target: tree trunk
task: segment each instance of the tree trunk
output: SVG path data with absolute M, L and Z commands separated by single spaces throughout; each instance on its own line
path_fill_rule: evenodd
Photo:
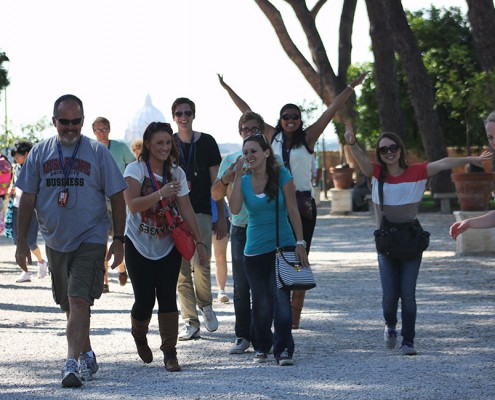
M 366 2 L 370 24 L 370 34 L 374 59 L 376 90 L 376 94 L 379 112 L 380 124 L 383 131 L 391 131 L 396 133 L 406 142 L 405 132 L 400 103 L 399 89 L 396 78 L 395 55 L 390 39 L 390 34 L 386 25 L 386 21 L 381 3 L 381 0 L 366 0 Z
M 408 88 L 418 125 L 419 131 L 428 161 L 434 161 L 447 156 L 446 145 L 438 116 L 434 108 L 434 94 L 430 79 L 422 60 L 415 36 L 408 24 L 406 16 L 400 0 L 381 0 L 395 50 L 399 53 L 408 83 Z M 453 185 L 450 179 L 450 171 L 445 171 L 431 178 L 431 189 L 436 192 L 453 192 Z
M 317 28 L 315 20 L 318 12 L 327 0 L 319 0 L 310 11 L 307 6 L 306 1 L 298 0 L 285 0 L 293 9 L 306 36 L 313 64 L 308 61 L 299 50 L 292 40 L 278 9 L 269 0 L 254 0 L 269 20 L 275 31 L 284 50 L 288 56 L 300 70 L 304 77 L 327 106 L 331 104 L 335 98 L 346 86 L 346 77 L 347 69 L 350 64 L 352 47 L 350 38 L 344 36 L 352 34 L 352 26 L 356 4 L 356 0 L 344 0 L 344 4 L 341 18 L 339 52 L 339 59 L 344 65 L 338 69 L 340 75 L 336 75 L 328 58 L 326 50 Z M 341 111 L 341 115 L 346 116 L 351 115 L 355 102 L 354 100 L 348 100 Z M 336 120 L 342 119 L 337 115 Z
M 492 0 L 467 0 L 468 7 L 468 18 L 471 25 L 474 42 L 481 66 L 484 71 L 495 71 L 495 8 Z

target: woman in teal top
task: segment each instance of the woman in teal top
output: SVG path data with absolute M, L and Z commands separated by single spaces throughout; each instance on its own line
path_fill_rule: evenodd
M 254 362 L 266 362 L 272 344 L 274 357 L 279 365 L 293 365 L 294 342 L 291 331 L 292 320 L 290 298 L 290 290 L 283 288 L 277 290 L 275 278 L 276 222 L 276 197 L 278 192 L 279 222 L 279 239 L 281 247 L 295 246 L 296 256 L 302 265 L 309 265 L 306 250 L 306 244 L 303 239 L 302 225 L 296 202 L 295 189 L 292 178 L 288 170 L 277 162 L 270 146 L 261 133 L 246 138 L 243 143 L 243 157 L 238 159 L 235 170 L 236 172 L 229 204 L 233 214 L 240 212 L 243 202 L 248 213 L 247 239 L 244 254 L 246 273 L 252 294 L 251 342 L 256 353 Z M 271 330 L 272 320 L 274 324 L 274 335 Z

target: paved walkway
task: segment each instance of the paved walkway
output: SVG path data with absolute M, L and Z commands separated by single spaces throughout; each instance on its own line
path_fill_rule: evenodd
M 209 333 L 202 329 L 202 340 L 179 343 L 178 353 L 183 372 L 168 374 L 163 370 L 156 316 L 152 320 L 149 339 L 156 361 L 146 366 L 138 358 L 129 329 L 129 311 L 133 302 L 131 284 L 119 287 L 116 272 L 110 274 L 110 292 L 97 301 L 92 313 L 92 341 L 101 367 L 95 379 L 80 389 L 60 389 L 60 369 L 66 353 L 65 316 L 52 301 L 49 278 L 22 284 L 14 283 L 20 269 L 13 263 L 15 247 L 3 236 L 0 241 L 0 398 L 11 399 L 179 399 L 482 399 L 495 398 L 495 342 L 494 313 L 495 271 L 491 257 L 455 257 L 455 245 L 446 232 L 454 216 L 436 213 L 420 215 L 424 227 L 432 233 L 431 247 L 425 254 L 417 289 L 418 311 L 416 344 L 419 354 L 414 357 L 406 357 L 384 347 L 382 338 L 381 293 L 372 238 L 373 222 L 366 212 L 344 217 L 329 215 L 328 202 L 321 205 L 311 260 L 318 280 L 318 287 L 308 292 L 300 329 L 294 332 L 296 347 L 296 366 L 278 368 L 273 361 L 263 366 L 252 362 L 253 354 L 229 355 L 228 351 L 233 339 L 233 305 L 213 303 L 221 325 L 217 332 Z

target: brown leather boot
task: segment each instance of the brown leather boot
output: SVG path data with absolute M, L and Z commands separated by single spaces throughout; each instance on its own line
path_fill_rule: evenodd
M 160 348 L 164 355 L 164 364 L 166 371 L 173 372 L 181 371 L 181 368 L 178 362 L 177 357 L 176 347 L 178 335 L 178 312 L 171 312 L 167 313 L 158 313 L 159 329 L 162 342 Z
M 304 303 L 305 296 L 306 290 L 292 290 L 292 296 L 291 300 L 292 304 L 292 329 L 299 329 L 301 313 Z
M 143 321 L 139 321 L 131 316 L 131 321 L 132 325 L 131 332 L 136 344 L 138 354 L 144 363 L 151 363 L 153 360 L 153 355 L 151 350 L 148 345 L 146 335 L 147 335 L 149 323 L 151 318 L 147 320 Z

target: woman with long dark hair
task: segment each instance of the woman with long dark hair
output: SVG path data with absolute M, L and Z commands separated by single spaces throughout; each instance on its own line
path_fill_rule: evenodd
M 291 316 L 290 289 L 283 288 L 277 289 L 275 276 L 276 224 L 278 223 L 280 247 L 295 246 L 296 256 L 303 266 L 308 265 L 306 247 L 303 239 L 301 219 L 297 210 L 293 180 L 288 170 L 276 161 L 273 151 L 262 134 L 255 134 L 246 138 L 243 143 L 243 156 L 236 161 L 235 174 L 229 205 L 233 214 L 239 213 L 244 203 L 248 216 L 246 244 L 244 250 L 244 267 L 251 291 L 252 301 L 251 342 L 256 353 L 254 362 L 266 362 L 272 344 L 274 357 L 279 365 L 293 365 L 294 342 L 291 331 Z M 278 206 L 278 222 L 276 219 L 275 206 Z M 271 330 L 272 319 L 274 324 L 274 334 Z
M 148 345 L 146 337 L 156 298 L 158 302 L 158 315 L 159 329 L 162 342 L 160 348 L 164 355 L 164 363 L 166 370 L 172 372 L 182 370 L 177 360 L 176 347 L 178 332 L 178 311 L 176 299 L 177 283 L 182 257 L 176 248 L 163 210 L 168 209 L 173 216 L 180 215 L 190 228 L 196 241 L 196 245 L 201 265 L 206 261 L 206 245 L 200 242 L 200 236 L 195 214 L 188 196 L 189 191 L 184 171 L 177 164 L 178 152 L 170 123 L 152 122 L 146 129 L 143 136 L 143 146 L 139 159 L 127 166 L 124 175 L 128 186 L 124 194 L 129 211 L 126 222 L 125 259 L 133 287 L 135 300 L 131 313 L 132 332 L 140 358 L 146 363 L 152 363 L 153 355 Z

